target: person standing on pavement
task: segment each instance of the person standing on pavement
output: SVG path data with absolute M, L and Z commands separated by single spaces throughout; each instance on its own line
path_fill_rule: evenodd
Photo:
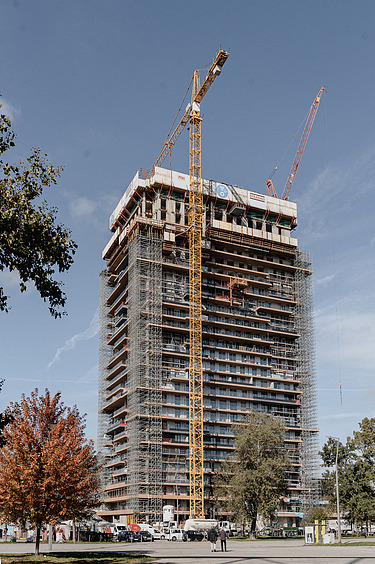
M 217 533 L 216 529 L 212 528 L 214 529 L 209 530 L 207 535 L 208 539 L 211 544 L 211 552 L 212 552 L 216 551 Z
M 221 547 L 221 551 L 227 551 L 226 542 L 227 535 L 225 530 L 223 527 L 220 532 Z

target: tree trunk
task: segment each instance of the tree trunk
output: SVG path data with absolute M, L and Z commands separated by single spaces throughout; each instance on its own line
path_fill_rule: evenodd
M 35 551 L 35 555 L 39 555 L 40 539 L 41 526 L 39 523 L 36 528 L 36 534 Z
M 256 535 L 256 518 L 254 519 L 255 518 L 251 519 L 250 523 L 249 538 L 251 539 L 255 539 Z
M 76 525 L 74 520 L 73 519 L 72 526 L 72 537 L 73 543 L 76 543 Z

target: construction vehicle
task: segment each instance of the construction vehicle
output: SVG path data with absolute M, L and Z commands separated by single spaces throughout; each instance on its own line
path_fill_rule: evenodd
M 201 518 L 203 519 L 187 519 L 184 526 L 184 531 L 197 531 L 204 532 L 209 530 L 213 528 L 218 528 L 218 521 L 214 519 L 207 519 Z

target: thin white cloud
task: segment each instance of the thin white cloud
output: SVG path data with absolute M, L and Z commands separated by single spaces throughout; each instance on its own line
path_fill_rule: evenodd
M 11 271 L 5 270 L 4 271 L 0 271 L 0 285 L 4 285 L 13 287 L 19 285 L 20 281 L 19 275 L 17 271 L 15 270 Z
M 348 304 L 338 312 L 334 310 L 328 311 L 320 310 L 316 316 L 316 334 L 321 358 L 326 366 L 328 362 L 335 363 L 340 358 L 342 369 L 346 371 L 351 369 L 359 381 L 366 374 L 372 374 L 375 358 L 374 348 L 373 344 L 375 339 L 374 314 L 371 305 L 367 304 L 368 311 L 363 311 L 355 301 L 354 308 Z
M 363 419 L 363 413 L 353 412 L 355 413 L 342 413 L 330 414 L 323 416 L 320 417 L 321 420 L 337 420 L 342 419 L 355 418 L 361 420 Z
M 38 378 L 16 377 L 12 377 L 12 382 L 18 381 L 21 382 L 30 382 L 39 383 L 43 384 L 50 383 L 56 384 L 56 378 L 54 377 L 50 379 L 46 379 L 45 377 Z M 70 383 L 68 384 L 74 383 L 81 382 L 81 379 L 77 380 L 76 379 L 72 380 L 68 380 L 59 378 L 58 382 L 61 383 Z
M 81 217 L 88 216 L 92 215 L 95 210 L 96 210 L 98 206 L 98 202 L 90 199 L 86 197 L 77 197 L 72 200 L 70 207 L 71 213 L 73 217 Z
M 98 365 L 94 363 L 86 372 L 86 373 L 76 380 L 77 384 L 93 384 L 97 382 L 98 376 Z M 95 394 L 96 395 L 97 395 L 97 391 L 95 387 L 95 385 L 93 389 Z
M 87 341 L 94 337 L 98 334 L 99 318 L 99 312 L 98 308 L 95 312 L 90 324 L 88 328 L 84 331 L 75 335 L 67 340 L 62 347 L 59 348 L 51 362 L 48 364 L 47 369 L 51 368 L 55 363 L 59 362 L 62 354 L 66 352 L 74 350 L 78 342 Z
M 348 392 L 358 392 L 369 391 L 373 391 L 373 388 L 343 388 L 343 391 Z M 335 387 L 337 388 L 329 388 L 317 387 L 318 391 L 327 391 L 338 392 L 339 390 L 339 386 Z
M 7 293 L 7 289 L 10 288 L 19 287 L 20 283 L 20 278 L 19 274 L 17 270 L 9 271 L 10 270 L 0 271 L 0 287 L 5 287 L 5 293 Z M 35 291 L 36 293 L 35 285 L 33 281 L 27 281 L 26 286 L 28 291 Z
M 375 235 L 374 235 L 371 240 L 370 245 L 373 246 L 375 245 Z
M 12 104 L 2 97 L 0 97 L 0 102 L 1 106 L 0 113 L 4 114 L 12 121 L 21 114 L 21 111 L 13 106 Z
M 366 197 L 374 192 L 375 158 L 375 145 L 360 150 L 349 159 L 326 166 L 308 185 L 303 193 L 296 195 L 299 210 L 308 210 L 307 214 L 299 213 L 303 220 L 304 229 L 310 231 L 310 238 L 325 240 L 327 230 L 331 229 L 331 224 L 335 217 L 341 217 L 343 213 L 350 212 L 360 200 Z M 347 223 L 343 222 L 341 226 L 337 225 L 337 229 L 347 230 Z
M 327 284 L 333 280 L 335 276 L 333 273 L 332 275 L 324 276 L 326 277 L 316 280 L 315 279 L 315 284 L 319 285 L 323 285 Z

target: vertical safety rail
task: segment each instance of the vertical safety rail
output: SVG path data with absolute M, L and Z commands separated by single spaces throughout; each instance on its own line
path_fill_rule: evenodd
M 199 89 L 199 76 L 196 70 L 194 76 L 190 122 L 189 159 L 190 184 L 189 201 L 189 263 L 190 333 L 189 393 L 189 464 L 190 486 L 190 517 L 195 518 L 204 518 L 204 487 L 203 464 L 203 377 L 202 354 L 202 331 L 201 254 L 203 207 L 203 201 L 201 175 L 201 125 L 200 106 L 194 99 Z

